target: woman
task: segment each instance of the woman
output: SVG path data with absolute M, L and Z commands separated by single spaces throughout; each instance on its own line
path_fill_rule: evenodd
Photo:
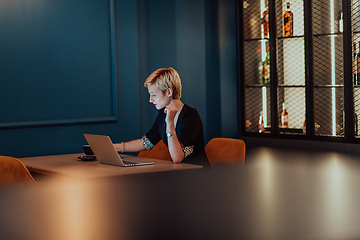
M 161 139 L 168 147 L 173 163 L 188 163 L 201 165 L 205 167 L 210 167 L 205 152 L 205 147 L 202 122 L 197 110 L 181 102 L 181 80 L 176 70 L 172 68 L 163 68 L 155 71 L 146 79 L 144 86 L 147 87 L 150 97 L 149 101 L 159 110 L 155 122 L 150 130 L 140 139 L 124 143 L 114 144 L 118 152 L 135 152 L 150 149 L 156 145 Z

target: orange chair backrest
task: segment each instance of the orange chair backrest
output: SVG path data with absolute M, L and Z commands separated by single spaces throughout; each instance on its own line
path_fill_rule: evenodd
M 223 138 L 213 138 L 206 144 L 205 151 L 211 166 L 222 164 L 222 163 L 243 164 L 245 160 L 246 146 L 244 141 L 239 139 Z
M 0 157 L 0 185 L 10 184 L 15 183 L 29 183 L 34 184 L 36 183 L 34 179 L 26 167 L 19 159 L 11 157 L 1 156 Z
M 162 140 L 161 140 L 150 150 L 139 151 L 138 157 L 142 157 L 158 159 L 165 160 L 170 160 L 171 162 L 171 157 L 167 146 L 166 146 Z

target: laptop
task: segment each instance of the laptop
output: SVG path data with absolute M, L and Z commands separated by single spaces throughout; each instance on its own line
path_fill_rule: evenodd
M 94 154 L 99 162 L 103 164 L 107 164 L 119 166 L 124 167 L 133 166 L 150 165 L 155 163 L 148 161 L 142 159 L 138 157 L 130 156 L 120 156 L 116 150 L 109 136 L 98 135 L 88 134 L 84 134 L 84 135 Z M 126 160 L 122 159 L 126 157 Z

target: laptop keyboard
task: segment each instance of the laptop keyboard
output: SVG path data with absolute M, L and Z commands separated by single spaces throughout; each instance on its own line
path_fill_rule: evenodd
M 138 164 L 136 163 L 123 160 L 124 165 L 129 166 L 135 166 Z

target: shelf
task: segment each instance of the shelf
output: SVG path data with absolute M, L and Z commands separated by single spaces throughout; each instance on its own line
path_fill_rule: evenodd
M 297 35 L 297 36 L 283 37 L 277 37 L 278 40 L 291 39 L 304 38 L 304 35 Z
M 334 33 L 330 33 L 314 34 L 313 37 L 319 37 L 336 36 L 343 36 L 343 32 L 336 32 Z M 290 39 L 299 38 L 303 38 L 306 36 L 302 35 L 296 35 L 298 36 L 284 37 L 275 37 L 279 40 Z M 268 41 L 271 39 L 269 38 L 255 38 L 253 39 L 244 39 L 245 42 L 256 41 Z M 360 34 L 360 32 L 353 32 L 353 34 Z
M 301 128 L 280 128 L 279 126 L 279 133 L 290 134 L 295 134 L 293 133 L 299 134 L 303 134 L 303 129 Z
M 298 36 L 282 37 L 277 37 L 278 40 L 291 39 L 304 38 L 304 35 L 296 35 Z M 257 38 L 253 39 L 244 39 L 245 42 L 258 41 L 269 41 L 269 38 Z
M 315 85 L 314 88 L 342 88 L 345 86 L 341 84 L 342 85 Z M 307 86 L 303 85 L 292 85 L 280 84 L 276 87 L 283 88 L 303 88 Z M 256 84 L 249 84 L 244 87 L 249 88 L 255 88 L 270 87 L 270 85 Z M 354 85 L 354 88 L 360 88 L 360 85 Z
M 283 84 L 279 84 L 278 87 L 283 88 L 303 88 L 306 86 L 304 85 L 291 85 Z
M 269 38 L 258 38 L 254 39 L 244 39 L 245 42 L 262 41 L 269 41 Z
M 279 133 L 286 134 L 303 134 L 303 129 L 301 128 L 280 128 L 279 126 Z M 271 132 L 271 128 L 265 127 L 267 128 L 265 128 L 263 133 L 269 133 Z
M 315 85 L 314 88 L 342 88 L 345 86 L 343 85 Z
M 343 36 L 343 33 L 342 32 L 339 32 L 335 33 L 328 33 L 318 34 L 314 34 L 313 37 L 323 37 L 326 36 L 324 37 L 329 36 Z
M 280 84 L 276 87 L 283 88 L 303 88 L 306 86 L 304 85 L 292 85 Z M 251 84 L 244 86 L 247 88 L 255 88 L 270 87 L 270 85 L 256 84 Z M 360 85 L 359 86 L 360 88 Z
M 266 87 L 270 87 L 270 85 L 256 84 L 248 84 L 250 85 L 246 85 L 245 88 L 259 88 Z

